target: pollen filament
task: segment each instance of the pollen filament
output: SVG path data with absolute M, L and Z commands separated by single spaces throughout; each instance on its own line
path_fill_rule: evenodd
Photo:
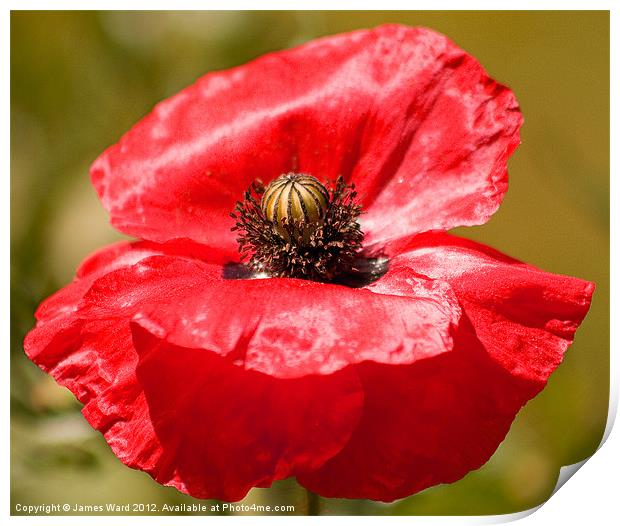
M 237 239 L 242 257 L 249 256 L 249 265 L 253 270 L 265 272 L 274 277 L 295 277 L 323 281 L 329 281 L 352 270 L 364 236 L 357 222 L 362 207 L 356 202 L 356 193 L 353 185 L 347 185 L 340 176 L 330 192 L 317 178 L 307 174 L 287 173 L 276 178 L 265 187 L 255 182 L 245 194 L 245 199 L 237 204 L 231 215 L 237 221 L 233 230 L 240 232 Z

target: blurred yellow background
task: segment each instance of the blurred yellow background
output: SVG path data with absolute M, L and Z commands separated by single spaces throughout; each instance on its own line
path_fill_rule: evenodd
M 390 505 L 341 499 L 320 499 L 323 514 L 495 514 L 525 510 L 546 500 L 555 485 L 559 466 L 575 463 L 596 451 L 606 423 L 609 382 L 609 16 L 606 12 L 13 12 L 11 18 L 11 274 L 11 455 L 12 503 L 34 504 L 64 502 L 90 504 L 107 503 L 189 503 L 198 501 L 155 483 L 147 474 L 126 468 L 81 417 L 79 403 L 24 357 L 21 340 L 33 324 L 33 313 L 39 301 L 70 281 L 79 262 L 93 250 L 122 237 L 108 225 L 107 217 L 90 185 L 87 170 L 94 158 L 162 99 L 173 94 L 206 72 L 241 64 L 269 51 L 290 47 L 316 37 L 391 22 L 431 27 L 445 34 L 480 60 L 491 76 L 515 91 L 525 117 L 521 146 L 510 162 L 510 188 L 502 207 L 487 225 L 456 231 L 551 272 L 568 274 L 594 281 L 597 285 L 592 307 L 564 361 L 543 392 L 520 412 L 506 440 L 487 464 L 454 484 L 435 487 Z M 269 489 L 254 489 L 243 502 L 296 505 L 296 513 L 306 513 L 305 494 L 293 480 L 286 480 Z

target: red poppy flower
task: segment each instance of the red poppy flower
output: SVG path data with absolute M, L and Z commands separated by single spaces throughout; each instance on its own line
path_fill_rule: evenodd
M 83 262 L 73 282 L 42 303 L 36 314 L 37 324 L 24 341 L 28 356 L 76 395 L 90 424 L 102 433 L 116 455 L 127 465 L 145 471 L 161 483 L 200 498 L 241 499 L 250 488 L 292 476 L 319 495 L 392 501 L 439 483 L 453 482 L 486 462 L 504 438 L 518 410 L 541 389 L 560 362 L 589 306 L 594 285 L 579 279 L 546 273 L 479 244 L 444 233 L 454 226 L 483 224 L 497 209 L 507 188 L 506 161 L 518 144 L 522 117 L 513 93 L 489 78 L 479 63 L 445 37 L 427 29 L 385 26 L 316 40 L 295 49 L 269 54 L 239 68 L 210 74 L 159 105 L 92 165 L 91 178 L 115 228 L 140 239 L 104 248 Z M 357 287 L 292 278 L 227 279 L 226 264 L 239 261 L 229 213 L 255 178 L 269 181 L 290 170 L 331 181 L 340 175 L 357 186 L 364 212 L 360 220 L 367 249 L 380 250 L 389 260 L 388 271 L 376 281 Z

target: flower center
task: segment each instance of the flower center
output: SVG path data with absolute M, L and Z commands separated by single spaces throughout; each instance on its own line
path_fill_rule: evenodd
M 265 187 L 256 181 L 245 193 L 244 200 L 237 203 L 231 215 L 237 222 L 233 230 L 238 232 L 237 240 L 242 259 L 249 257 L 248 265 L 254 272 L 263 272 L 273 277 L 292 277 L 323 281 L 332 281 L 336 278 L 356 271 L 356 263 L 364 235 L 357 221 L 361 211 L 354 185 L 347 185 L 341 176 L 330 190 L 310 174 L 287 173 L 280 176 Z

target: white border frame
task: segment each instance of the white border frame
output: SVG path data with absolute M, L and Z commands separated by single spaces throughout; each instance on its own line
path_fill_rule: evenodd
M 598 524 L 609 524 L 611 518 L 618 515 L 618 497 L 614 477 L 614 468 L 620 466 L 620 440 L 617 433 L 611 435 L 618 408 L 619 366 L 617 347 L 617 332 L 612 331 L 610 354 L 611 383 L 608 420 L 603 440 L 594 456 L 577 464 L 562 469 L 553 497 L 540 506 L 523 512 L 505 515 L 473 517 L 406 516 L 396 517 L 357 516 L 353 517 L 321 517 L 322 522 L 362 522 L 387 520 L 410 524 L 496 524 L 522 519 L 528 524 L 548 524 L 552 521 L 572 523 L 588 521 Z M 224 6 L 226 10 L 347 10 L 375 10 L 378 4 L 368 1 L 353 1 L 315 0 L 311 2 L 296 0 L 283 1 L 265 0 L 260 3 L 246 0 L 228 0 L 225 4 L 192 0 L 162 1 L 94 0 L 86 4 L 73 0 L 51 2 L 28 0 L 19 1 L 9 0 L 0 14 L 0 35 L 2 58 L 2 153 L 3 175 L 0 180 L 2 255 L 1 264 L 4 277 L 2 284 L 1 332 L 7 343 L 10 332 L 10 256 L 10 181 L 10 10 L 46 10 L 50 9 L 83 10 L 87 7 L 93 10 L 216 10 Z M 620 114 L 617 95 L 620 91 L 618 79 L 618 42 L 619 14 L 613 10 L 611 1 L 593 0 L 589 2 L 570 0 L 556 1 L 542 0 L 502 1 L 503 10 L 611 10 L 611 173 L 618 174 L 618 125 Z M 45 519 L 12 515 L 9 520 L 22 524 L 43 520 L 51 524 L 67 525 L 89 523 L 106 525 L 115 519 L 108 516 L 50 516 Z M 205 516 L 122 516 L 123 523 L 175 524 L 182 523 L 204 524 Z M 497 10 L 497 2 L 471 0 L 464 5 L 456 0 L 435 0 L 432 10 Z M 208 516 L 208 521 L 235 523 L 248 522 L 264 524 L 280 520 L 300 522 L 313 521 L 315 517 L 284 517 L 264 516 L 224 517 Z M 4 349 L 3 364 L 3 382 L 5 393 L 1 404 L 3 421 L 8 423 L 10 415 L 10 381 L 8 344 Z M 381 10 L 427 10 L 428 3 L 382 0 Z M 5 468 L 3 474 L 0 516 L 10 516 L 10 470 Z M 611 206 L 611 269 L 619 267 L 615 234 L 618 224 L 618 211 Z M 617 301 L 618 281 L 612 272 L 611 279 L 611 327 L 617 326 Z M 5 425 L 0 444 L 8 460 L 10 445 L 9 425 Z M 618 183 L 611 177 L 611 203 L 618 194 Z M 571 477 L 579 469 L 579 476 Z

